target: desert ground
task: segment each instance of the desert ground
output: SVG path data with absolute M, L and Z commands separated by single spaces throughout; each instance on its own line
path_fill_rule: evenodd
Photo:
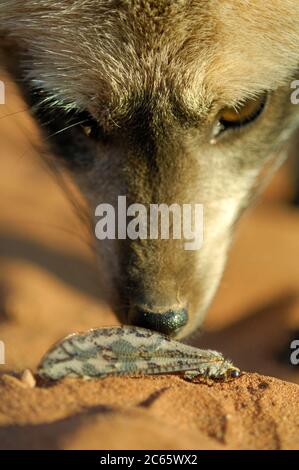
M 299 366 L 290 366 L 290 342 L 299 337 L 299 208 L 291 203 L 294 193 L 292 161 L 285 165 L 275 177 L 258 204 L 245 215 L 239 225 L 231 251 L 228 265 L 219 291 L 210 309 L 203 329 L 188 339 L 189 344 L 220 350 L 245 372 L 241 378 L 230 383 L 204 384 L 188 383 L 178 376 L 166 376 L 138 378 L 109 378 L 99 381 L 65 380 L 49 387 L 39 382 L 34 388 L 20 380 L 23 370 L 30 368 L 34 373 L 41 357 L 51 345 L 66 334 L 90 328 L 119 324 L 114 314 L 101 300 L 100 280 L 90 243 L 91 235 L 71 202 L 75 200 L 83 208 L 84 202 L 66 174 L 55 177 L 35 148 L 37 132 L 14 86 L 8 82 L 6 93 L 6 105 L 0 105 L 0 339 L 5 345 L 5 365 L 0 366 L 0 449 L 299 449 Z

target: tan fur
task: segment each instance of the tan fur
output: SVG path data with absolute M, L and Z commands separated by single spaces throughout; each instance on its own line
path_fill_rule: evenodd
M 299 51 L 299 4 L 297 0 L 75 0 L 6 0 L 0 4 L 0 30 L 8 46 L 2 48 L 4 57 L 11 56 L 10 47 L 14 47 L 14 63 L 8 67 L 18 76 L 21 67 L 24 80 L 42 88 L 48 97 L 47 106 L 56 109 L 70 107 L 87 111 L 97 120 L 106 137 L 106 141 L 84 143 L 81 153 L 89 164 L 83 168 L 73 168 L 74 176 L 90 202 L 91 210 L 101 202 L 115 203 L 118 195 L 127 195 L 130 201 L 148 204 L 153 202 L 174 203 L 203 203 L 205 208 L 205 239 L 203 248 L 197 252 L 183 251 L 178 241 L 121 241 L 97 243 L 101 269 L 109 274 L 108 287 L 113 298 L 120 297 L 130 304 L 144 298 L 157 309 L 175 304 L 188 305 L 190 321 L 180 334 L 186 335 L 200 324 L 218 285 L 225 265 L 233 227 L 250 200 L 281 160 L 279 152 L 299 123 L 298 108 L 290 103 L 290 82 L 298 77 Z M 257 121 L 240 132 L 228 135 L 213 145 L 210 140 L 210 131 L 218 112 L 225 106 L 232 106 L 265 91 L 271 95 L 265 110 Z M 125 310 L 118 307 L 124 321 L 128 321 Z

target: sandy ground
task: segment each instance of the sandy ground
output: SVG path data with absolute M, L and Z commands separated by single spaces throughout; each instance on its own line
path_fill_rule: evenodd
M 7 105 L 0 108 L 0 340 L 5 343 L 6 364 L 0 367 L 0 448 L 49 448 L 146 449 L 299 448 L 299 367 L 289 365 L 291 339 L 299 338 L 299 210 L 286 202 L 292 197 L 290 168 L 286 165 L 275 179 L 260 204 L 248 213 L 239 225 L 229 262 L 221 287 L 211 308 L 203 331 L 197 333 L 190 341 L 195 345 L 221 350 L 245 371 L 253 372 L 232 383 L 209 386 L 202 384 L 190 384 L 177 377 L 159 377 L 138 379 L 112 378 L 97 382 L 68 381 L 49 387 L 27 388 L 9 373 L 17 374 L 29 367 L 34 370 L 40 358 L 52 343 L 69 332 L 118 323 L 112 311 L 102 303 L 99 290 L 100 280 L 88 242 L 89 236 L 65 194 L 38 154 L 32 148 L 35 132 L 30 120 L 23 111 L 24 107 L 12 87 L 8 92 Z M 66 183 L 79 202 L 80 197 L 65 178 Z
M 0 385 L 1 401 L 0 424 L 0 448 L 9 449 L 192 449 L 293 449 L 298 446 L 298 386 L 271 378 L 252 374 L 244 376 L 235 382 L 210 386 L 188 383 L 176 376 L 140 378 L 108 378 L 102 381 L 88 382 L 69 379 L 50 388 L 25 389 L 17 380 L 4 376 Z

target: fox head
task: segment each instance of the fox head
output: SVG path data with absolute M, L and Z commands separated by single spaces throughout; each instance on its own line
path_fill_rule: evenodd
M 204 241 L 200 250 L 185 250 L 181 239 L 122 239 L 95 241 L 100 269 L 111 301 L 123 322 L 139 325 L 177 336 L 187 335 L 201 324 L 222 276 L 236 222 L 282 160 L 282 149 L 298 124 L 298 108 L 291 101 L 291 83 L 298 76 L 299 50 L 299 3 L 295 0 L 273 0 L 270 4 L 262 0 L 25 0 L 2 0 L 0 7 L 0 28 L 2 40 L 2 59 L 18 82 L 33 113 L 41 126 L 49 156 L 69 169 L 88 200 L 93 216 L 99 204 L 107 203 L 116 206 L 119 196 L 126 196 L 129 204 L 138 203 L 148 207 L 152 204 L 202 204 L 204 209 Z

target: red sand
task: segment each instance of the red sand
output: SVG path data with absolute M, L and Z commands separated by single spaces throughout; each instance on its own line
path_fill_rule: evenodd
M 176 376 L 137 378 L 110 378 L 100 381 L 87 382 L 70 379 L 49 388 L 26 389 L 15 379 L 5 376 L 0 384 L 0 449 L 9 449 L 161 449 L 284 449 L 299 448 L 298 437 L 299 418 L 298 413 L 299 386 L 255 374 L 249 374 L 231 383 L 217 384 L 210 387 L 204 384 L 191 384 Z

